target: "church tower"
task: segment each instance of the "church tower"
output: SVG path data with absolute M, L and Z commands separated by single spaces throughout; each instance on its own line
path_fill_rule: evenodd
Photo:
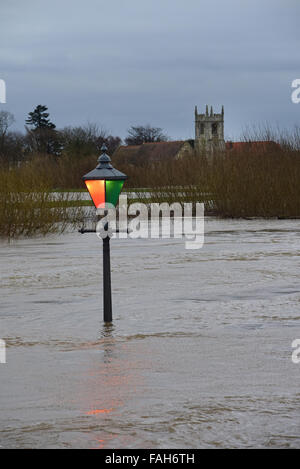
M 206 112 L 203 114 L 198 114 L 197 107 L 195 105 L 195 147 L 196 151 L 201 152 L 213 153 L 214 150 L 225 150 L 224 131 L 224 106 L 222 106 L 221 114 L 214 113 L 211 105 L 210 111 L 209 113 L 208 105 L 206 105 Z

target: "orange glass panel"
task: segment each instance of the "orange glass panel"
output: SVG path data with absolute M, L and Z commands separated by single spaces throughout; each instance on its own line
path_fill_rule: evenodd
M 85 183 L 92 199 L 96 208 L 103 207 L 105 206 L 105 181 L 103 180 L 88 180 L 90 181 L 85 181 Z

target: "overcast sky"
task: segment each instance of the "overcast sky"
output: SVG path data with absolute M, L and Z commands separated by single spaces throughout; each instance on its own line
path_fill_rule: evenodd
M 69 125 L 80 125 L 95 121 L 113 134 L 125 137 L 128 126 L 136 124 L 149 124 L 161 127 L 174 139 L 194 138 L 194 106 L 198 104 L 198 111 L 204 109 L 206 103 L 215 107 L 216 111 L 225 105 L 225 133 L 228 138 L 237 139 L 245 126 L 267 122 L 285 127 L 300 123 L 300 105 L 291 102 L 291 82 L 300 76 L 300 0 L 67 0 L 0 0 L 0 78 L 7 82 L 7 104 L 0 104 L 0 110 L 10 110 L 16 117 L 16 129 L 23 130 L 25 117 L 38 104 L 47 104 L 52 119 L 59 128 Z

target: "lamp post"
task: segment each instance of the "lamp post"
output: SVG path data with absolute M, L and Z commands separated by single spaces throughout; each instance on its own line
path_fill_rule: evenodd
M 114 206 L 117 205 L 120 193 L 127 176 L 123 173 L 117 170 L 112 166 L 110 157 L 106 154 L 107 148 L 105 144 L 101 148 L 102 153 L 98 160 L 99 163 L 95 169 L 83 176 L 83 179 L 86 185 L 90 195 L 96 208 L 105 208 L 108 203 Z M 103 314 L 104 322 L 112 322 L 112 308 L 111 285 L 110 251 L 110 239 L 108 233 L 108 222 L 104 228 L 107 232 L 107 236 L 103 238 Z

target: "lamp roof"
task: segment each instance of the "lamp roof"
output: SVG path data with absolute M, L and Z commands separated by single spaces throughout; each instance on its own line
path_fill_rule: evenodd
M 83 176 L 83 180 L 123 180 L 127 179 L 127 175 L 119 171 L 112 166 L 110 157 L 106 154 L 107 148 L 105 144 L 101 148 L 102 153 L 98 160 L 98 164 L 96 168 Z

